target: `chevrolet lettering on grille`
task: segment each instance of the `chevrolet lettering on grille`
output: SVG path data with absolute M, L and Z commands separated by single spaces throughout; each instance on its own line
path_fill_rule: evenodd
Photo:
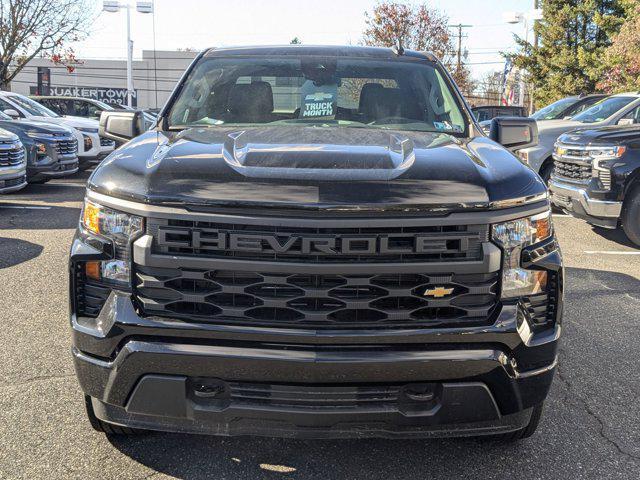
M 173 248 L 188 248 L 203 251 L 228 251 L 269 253 L 303 255 L 363 255 L 432 254 L 456 252 L 465 253 L 469 247 L 468 237 L 464 235 L 421 234 L 347 235 L 329 235 L 273 234 L 227 231 L 212 229 L 189 229 L 159 228 L 156 239 L 158 246 Z

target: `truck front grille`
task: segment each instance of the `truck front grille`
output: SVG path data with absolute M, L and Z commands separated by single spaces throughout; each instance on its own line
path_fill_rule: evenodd
M 104 147 L 115 147 L 115 141 L 107 138 L 101 137 L 100 138 L 100 145 Z
M 489 229 L 487 225 L 471 225 L 400 227 L 342 228 L 318 228 L 259 226 L 179 220 L 149 219 L 147 223 L 147 231 L 153 238 L 153 251 L 158 254 L 191 256 L 211 258 L 230 258 L 239 260 L 320 263 L 368 262 L 374 263 L 397 262 L 460 262 L 478 260 L 482 258 L 482 243 L 488 241 Z
M 588 182 L 592 177 L 592 168 L 591 163 L 576 163 L 559 159 L 554 161 L 554 175 L 560 178 L 567 179 L 571 181 Z
M 25 155 L 25 151 L 21 144 L 17 142 L 0 142 L 0 166 L 11 166 L 18 165 L 24 162 Z
M 139 307 L 145 315 L 184 318 L 204 322 L 316 328 L 356 328 L 432 326 L 437 327 L 478 325 L 487 323 L 497 303 L 498 273 L 482 274 L 373 274 L 368 275 L 308 274 L 291 274 L 214 270 L 172 269 L 136 266 L 134 291 Z

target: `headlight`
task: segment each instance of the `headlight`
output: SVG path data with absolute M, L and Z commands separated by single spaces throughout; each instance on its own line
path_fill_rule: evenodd
M 96 280 L 105 280 L 117 283 L 129 285 L 130 281 L 130 267 L 129 250 L 131 242 L 143 231 L 143 218 L 107 208 L 87 200 L 84 206 L 81 218 L 81 227 L 86 231 L 106 238 L 112 241 L 114 246 L 114 258 L 106 261 L 96 262 L 87 262 L 86 271 L 87 276 Z
M 588 148 L 589 155 L 593 158 L 605 158 L 612 159 L 621 157 L 626 151 L 626 147 L 622 146 L 609 146 L 597 147 L 593 146 Z
M 93 144 L 92 139 L 88 136 L 83 134 L 84 145 L 84 149 L 86 150 L 90 150 L 92 148 Z
M 520 263 L 522 248 L 535 244 L 549 238 L 553 235 L 553 230 L 550 211 L 543 213 L 494 225 L 492 233 L 493 241 L 502 247 L 503 253 L 502 298 L 509 298 L 536 294 L 544 291 L 547 281 L 547 271 L 521 269 Z
M 516 152 L 521 161 L 528 165 L 528 152 L 524 150 L 519 150 Z

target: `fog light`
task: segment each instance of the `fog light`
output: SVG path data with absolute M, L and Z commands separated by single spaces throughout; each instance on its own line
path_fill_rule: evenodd
M 39 144 L 36 144 L 37 150 L 38 155 L 45 155 L 46 153 L 46 145 L 41 143 L 37 143 Z
M 85 273 L 87 278 L 98 281 L 106 281 L 111 283 L 128 285 L 130 280 L 130 274 L 129 261 L 115 259 L 114 260 L 98 261 L 93 261 L 85 263 Z
M 85 151 L 87 150 L 91 150 L 91 149 L 93 145 L 92 139 L 89 136 L 83 135 L 84 141 L 84 147 Z

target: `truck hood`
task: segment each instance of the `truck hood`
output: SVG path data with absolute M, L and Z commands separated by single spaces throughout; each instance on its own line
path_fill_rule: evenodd
M 625 144 L 629 142 L 638 142 L 640 139 L 640 125 L 626 126 L 622 127 L 617 125 L 604 127 L 583 129 L 579 131 L 566 133 L 558 139 L 560 143 L 572 145 L 607 144 L 611 144 L 616 145 Z
M 378 129 L 267 126 L 247 128 L 227 128 L 217 127 L 190 129 L 179 133 L 150 131 L 133 140 L 110 155 L 94 172 L 89 180 L 89 189 L 104 194 L 147 203 L 188 205 L 195 208 L 211 205 L 233 207 L 256 205 L 283 208 L 358 210 L 449 210 L 491 207 L 494 202 L 542 194 L 547 190 L 539 177 L 505 149 L 485 137 L 463 141 L 447 134 L 382 130 Z

